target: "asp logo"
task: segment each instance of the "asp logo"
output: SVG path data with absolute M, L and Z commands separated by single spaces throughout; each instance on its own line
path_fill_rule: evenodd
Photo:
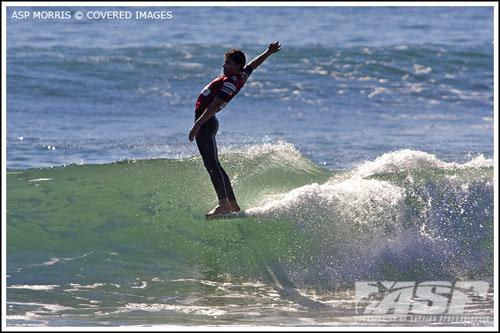
M 489 288 L 489 283 L 482 281 L 457 281 L 454 283 L 447 281 L 427 281 L 418 283 L 409 281 L 369 281 L 367 282 L 356 282 L 355 287 L 356 314 L 367 315 L 385 315 L 389 314 L 410 315 L 460 315 L 464 314 L 466 310 L 474 305 L 483 303 L 487 300 Z

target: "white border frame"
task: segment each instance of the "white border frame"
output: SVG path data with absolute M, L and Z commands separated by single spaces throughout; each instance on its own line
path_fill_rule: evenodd
M 94 1 L 84 2 L 29 2 L 7 1 L 2 3 L 2 119 L 1 137 L 2 143 L 2 176 L 2 201 L 1 205 L 2 223 L 2 275 L 2 331 L 122 331 L 126 332 L 139 331 L 220 331 L 293 331 L 364 331 L 368 330 L 379 331 L 467 331 L 498 331 L 498 225 L 495 221 L 499 221 L 498 206 L 498 132 L 499 128 L 498 99 L 498 2 L 494 1 L 468 2 L 329 2 L 256 2 L 249 1 L 243 2 L 112 2 L 98 2 Z M 494 238 L 494 327 L 457 327 L 453 326 L 433 327 L 385 327 L 363 326 L 341 327 L 326 327 L 304 326 L 300 327 L 262 326 L 158 326 L 146 327 L 142 326 L 110 327 L 10 327 L 6 325 L 6 207 L 6 111 L 6 89 L 7 11 L 7 7 L 52 7 L 60 7 L 160 7 L 281 7 L 285 6 L 298 7 L 307 6 L 344 7 L 342 6 L 358 7 L 367 6 L 371 7 L 392 6 L 417 7 L 432 6 L 455 6 L 470 7 L 491 6 L 494 10 L 494 63 L 493 68 L 494 78 Z

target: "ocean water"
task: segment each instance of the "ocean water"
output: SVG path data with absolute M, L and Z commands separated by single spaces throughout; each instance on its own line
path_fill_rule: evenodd
M 355 281 L 493 281 L 493 123 L 493 9 L 489 7 L 166 7 L 41 7 L 22 10 L 82 10 L 172 10 L 171 20 L 12 20 L 13 8 L 7 9 L 7 324 L 14 326 L 122 326 L 225 325 L 317 326 L 390 325 L 417 326 L 422 323 L 403 321 L 362 323 L 356 311 Z M 282 42 L 282 49 L 254 72 L 245 87 L 218 116 L 221 125 L 217 137 L 222 164 L 232 180 L 239 203 L 249 216 L 206 222 L 203 214 L 216 204 L 216 197 L 195 145 L 186 139 L 193 120 L 194 103 L 201 89 L 221 71 L 224 50 L 239 46 L 250 60 L 274 40 Z M 484 315 L 486 321 L 429 322 L 436 326 L 493 325 L 493 290 L 470 311 Z

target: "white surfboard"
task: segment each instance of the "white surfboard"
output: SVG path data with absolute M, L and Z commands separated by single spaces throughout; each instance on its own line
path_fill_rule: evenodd
M 230 218 L 236 218 L 250 216 L 244 211 L 238 211 L 240 212 L 221 213 L 220 214 L 206 215 L 206 219 L 209 220 L 213 219 Z

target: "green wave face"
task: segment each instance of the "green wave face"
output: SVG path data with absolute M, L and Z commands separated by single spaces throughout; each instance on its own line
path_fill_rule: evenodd
M 153 275 L 185 276 L 195 274 L 203 274 L 213 277 L 226 273 L 248 276 L 259 276 L 261 263 L 278 259 L 291 260 L 299 255 L 296 244 L 308 244 L 308 236 L 299 232 L 288 220 L 253 216 L 239 219 L 206 221 L 204 216 L 218 201 L 200 157 L 180 160 L 142 160 L 103 165 L 85 165 L 9 172 L 7 179 L 8 260 L 10 272 L 55 258 L 72 258 L 88 254 L 85 258 L 65 262 L 66 276 L 56 277 L 58 281 L 109 279 L 134 277 L 149 272 Z M 281 152 L 250 153 L 244 160 L 239 152 L 223 156 L 221 161 L 232 178 L 240 206 L 248 207 L 256 203 L 262 196 L 285 192 L 308 183 L 327 181 L 330 171 L 322 170 L 300 156 L 287 153 L 286 158 L 280 158 Z M 13 273 L 13 278 L 27 279 Z M 39 265 L 39 270 L 52 267 Z
M 375 161 L 355 170 L 336 172 L 319 168 L 288 145 L 280 147 L 258 147 L 247 151 L 224 154 L 220 161 L 230 176 L 241 207 L 251 214 L 247 217 L 207 221 L 203 215 L 216 204 L 216 197 L 201 158 L 140 160 L 101 165 L 75 165 L 45 169 L 9 170 L 7 177 L 7 245 L 9 285 L 53 285 L 105 283 L 129 286 L 128 292 L 160 293 L 173 286 L 162 284 L 146 290 L 134 289 L 138 280 L 200 278 L 214 280 L 232 278 L 271 280 L 277 277 L 297 285 L 328 289 L 351 284 L 360 279 L 424 279 L 491 278 L 493 267 L 493 167 L 449 166 L 412 151 L 396 152 L 398 164 Z

